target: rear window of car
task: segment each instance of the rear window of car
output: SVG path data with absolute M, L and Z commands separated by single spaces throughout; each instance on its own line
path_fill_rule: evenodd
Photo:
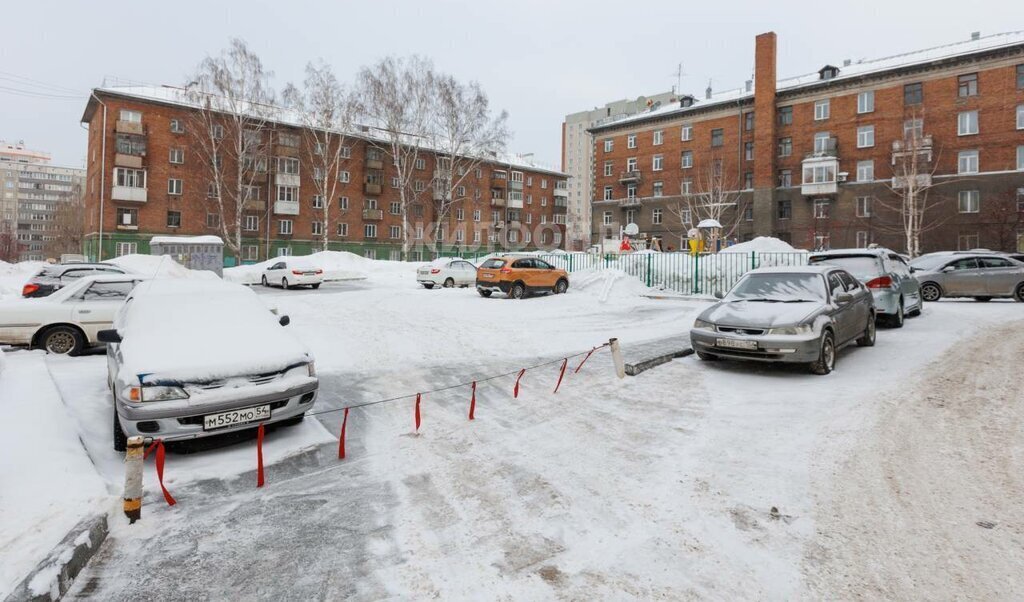
M 482 263 L 481 268 L 488 269 L 496 269 L 500 268 L 504 266 L 506 262 L 501 259 L 490 259 Z
M 876 256 L 870 255 L 850 255 L 848 256 L 818 256 L 809 258 L 809 263 L 813 264 L 826 263 L 844 268 L 846 270 L 859 280 L 868 280 L 882 274 L 882 268 L 880 259 Z

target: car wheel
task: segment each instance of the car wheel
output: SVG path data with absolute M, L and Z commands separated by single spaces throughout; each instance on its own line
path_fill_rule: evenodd
M 455 283 L 453 278 L 448 277 L 444 282 L 443 285 L 446 288 L 453 288 Z
M 281 285 L 282 289 L 286 289 L 290 288 L 288 283 L 287 278 L 282 278 Z
M 127 443 L 127 437 L 121 426 L 116 409 L 116 401 L 113 411 L 113 423 L 112 427 L 113 443 L 113 447 L 115 451 L 120 452 L 126 451 Z
M 487 298 L 491 296 L 493 291 L 489 290 L 484 290 L 478 289 L 478 293 L 483 297 Z
M 434 286 L 434 284 L 430 283 L 423 283 L 423 287 L 428 290 L 433 288 Z
M 269 287 L 269 284 L 265 274 L 261 278 L 261 283 L 263 287 Z
M 873 314 L 869 319 L 861 337 L 856 340 L 857 346 L 867 347 L 875 346 L 876 336 L 876 320 Z
M 920 291 L 923 299 L 928 302 L 933 302 L 937 301 L 941 298 L 942 294 L 940 287 L 936 283 L 929 282 L 922 285 Z
M 1019 302 L 1024 302 L 1024 283 L 1020 283 L 1016 288 L 1014 294 L 1014 299 Z
M 317 284 L 312 284 L 311 287 L 314 290 L 319 289 L 321 285 L 321 283 L 315 283 Z
M 82 350 L 85 344 L 84 338 L 80 331 L 75 328 L 67 326 L 57 326 L 49 329 L 44 333 L 41 339 L 41 346 L 49 353 L 61 355 L 78 355 Z
M 700 360 L 705 361 L 716 361 L 720 358 L 718 356 L 702 351 L 695 351 L 696 354 Z
M 904 303 L 901 298 L 898 305 L 896 314 L 888 318 L 888 326 L 892 328 L 902 328 L 905 320 Z
M 568 283 L 565 279 L 560 279 L 556 284 L 554 290 L 555 294 L 563 294 L 567 291 L 568 287 Z
M 509 298 L 516 299 L 521 299 L 525 297 L 526 291 L 525 286 L 521 283 L 518 282 L 513 285 L 508 294 Z
M 988 296 L 978 296 L 974 297 L 975 301 L 980 302 L 988 302 L 992 300 L 992 297 Z
M 832 372 L 835 366 L 836 356 L 836 349 L 834 340 L 834 336 L 831 331 L 826 330 L 822 336 L 819 353 L 819 358 L 810 364 L 810 369 L 812 373 L 819 375 L 826 375 Z
M 923 310 L 923 306 L 924 300 L 919 293 L 917 305 L 914 310 L 910 311 L 907 315 L 911 317 L 917 317 L 921 315 Z

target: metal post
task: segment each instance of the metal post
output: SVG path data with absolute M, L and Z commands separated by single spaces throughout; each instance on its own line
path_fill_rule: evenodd
M 649 253 L 646 257 L 647 257 L 647 274 L 646 283 L 648 287 L 652 287 L 652 263 L 653 255 Z
M 141 518 L 141 505 L 143 493 L 143 482 L 144 439 L 140 436 L 128 437 L 125 458 L 125 487 L 123 503 L 123 511 L 132 524 Z
M 609 341 L 611 351 L 616 375 L 619 379 L 623 379 L 625 376 L 625 366 L 619 343 L 617 338 L 611 338 Z
M 751 269 L 756 269 L 756 251 L 752 251 L 751 254 Z

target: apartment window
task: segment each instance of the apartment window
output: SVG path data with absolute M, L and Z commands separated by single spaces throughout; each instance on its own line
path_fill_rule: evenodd
M 299 174 L 299 159 L 291 157 L 276 157 L 277 167 L 277 173 L 296 175 Z
M 637 190 L 637 186 L 635 184 L 631 184 L 627 186 L 627 198 L 632 199 L 636 197 Z
M 861 126 L 857 128 L 857 147 L 860 148 L 874 147 L 874 125 L 869 125 L 867 126 Z
M 473 221 L 476 222 L 480 222 L 481 220 L 481 211 L 478 209 L 473 211 Z
M 181 211 L 167 211 L 167 228 L 179 228 L 181 225 Z
M 218 188 L 216 183 L 211 181 L 208 184 L 207 198 L 219 198 Z
M 792 155 L 792 138 L 788 137 L 780 138 L 778 142 L 778 152 L 780 157 L 787 157 Z
M 662 181 L 657 181 L 653 183 L 653 197 L 659 197 L 663 196 L 663 186 L 664 186 Z
M 258 231 L 258 216 L 252 215 L 245 215 L 244 218 L 244 230 L 249 231 Z
M 401 212 L 401 206 L 400 202 L 391 202 L 389 206 L 389 211 L 391 215 L 399 215 Z M 458 212 L 462 212 L 462 209 L 459 209 Z
M 814 152 L 819 154 L 827 152 L 833 149 L 834 143 L 829 132 L 820 132 L 815 134 L 814 139 Z
M 909 119 L 904 121 L 903 132 L 905 140 L 917 140 L 923 138 L 923 119 Z
M 118 242 L 116 248 L 116 255 L 120 257 L 121 256 L 136 254 L 137 252 L 137 243 L 133 242 Z
M 243 253 L 243 260 L 248 261 L 257 261 L 259 254 L 259 249 L 258 245 L 246 245 L 242 247 Z
M 978 134 L 979 130 L 978 115 L 978 111 L 967 111 L 958 113 L 958 135 L 960 136 Z
M 287 257 L 292 255 L 291 247 L 278 247 L 276 251 L 277 253 L 277 257 Z
M 117 218 L 117 225 L 119 226 L 138 227 L 138 210 L 133 208 L 117 208 L 116 212 Z
M 777 219 L 790 219 L 792 214 L 792 206 L 790 200 L 781 200 L 777 202 L 777 211 L 776 215 Z
M 814 102 L 814 120 L 818 121 L 830 119 L 830 99 L 825 99 Z
M 277 186 L 277 201 L 288 202 L 295 202 L 298 198 L 298 187 L 281 186 Z
M 663 130 L 657 130 L 653 132 L 653 136 L 652 145 L 659 145 L 663 144 Z
M 722 128 L 716 128 L 711 130 L 711 147 L 719 147 L 723 146 L 724 142 L 724 132 Z
M 904 85 L 904 105 L 917 105 L 923 103 L 923 85 L 920 83 L 913 83 Z
M 378 203 L 377 199 L 365 199 L 364 204 L 364 208 L 367 209 L 374 210 L 378 209 Z
M 683 151 L 681 155 L 681 167 L 684 169 L 689 169 L 693 167 L 693 152 L 688 150 L 689 151 Z
M 604 142 L 604 152 L 612 152 L 613 148 L 613 139 L 606 139 L 602 142 Z
M 477 244 L 481 243 L 481 232 L 478 230 L 474 230 L 473 237 L 473 242 Z
M 652 159 L 652 171 L 661 171 L 663 168 L 663 155 L 654 155 Z
M 216 140 L 220 140 L 224 138 L 225 134 L 223 125 L 217 124 L 210 127 L 210 134 L 212 138 Z
M 685 178 L 681 181 L 680 186 L 681 194 L 688 195 L 692 193 L 692 178 Z
M 980 191 L 976 190 L 965 190 L 958 193 L 958 209 L 959 213 L 978 213 L 980 209 Z
M 1016 106 L 1016 129 L 1024 129 L 1024 104 Z
M 635 223 L 637 216 L 637 211 L 634 209 L 630 209 L 626 211 L 625 218 L 626 223 Z
M 753 172 L 744 172 L 744 189 L 748 190 L 753 189 Z
M 613 161 L 604 161 L 604 176 L 613 176 Z
M 211 212 L 206 213 L 206 226 L 209 228 L 216 228 L 220 227 L 221 220 L 220 219 L 220 214 Z
M 627 136 L 627 148 L 632 149 L 636 148 L 637 144 L 636 143 L 636 136 L 637 135 L 633 134 Z
M 803 184 L 811 184 L 832 183 L 836 182 L 836 172 L 833 165 L 805 165 L 803 169 Z
M 857 114 L 870 113 L 874 111 L 874 90 L 859 93 L 857 99 Z
M 815 199 L 814 204 L 814 215 L 815 219 L 826 219 L 829 217 L 830 203 L 828 199 Z
M 779 180 L 779 187 L 792 187 L 792 171 L 789 169 L 783 169 L 778 172 Z
M 120 114 L 119 120 L 128 122 L 137 123 L 141 123 L 142 117 L 142 113 L 138 111 L 123 109 L 121 109 L 119 114 Z
M 114 169 L 114 178 L 116 186 L 123 187 L 146 188 L 146 170 L 125 168 L 118 167 Z
M 185 131 L 183 123 L 178 119 L 170 119 L 170 132 L 177 134 L 181 134 Z
M 692 125 L 688 124 L 681 125 L 681 141 L 688 141 L 692 140 Z
M 349 210 L 349 199 L 347 196 L 339 197 L 339 204 L 340 210 Z
M 1018 90 L 1024 90 L 1024 64 L 1016 65 L 1016 86 Z
M 752 205 L 747 205 L 744 209 L 743 216 L 744 214 L 744 221 L 750 222 L 754 220 L 754 211 Z
M 169 162 L 173 164 L 184 164 L 184 150 L 179 148 L 173 148 L 169 150 Z
M 311 224 L 311 234 L 315 236 L 322 236 L 324 232 L 324 223 L 319 221 L 312 221 Z
M 867 248 L 869 244 L 869 233 L 866 231 L 856 231 L 856 248 Z
M 958 152 L 958 174 L 971 174 L 978 173 L 979 169 L 979 150 L 968 150 Z
M 791 125 L 793 122 L 793 106 L 785 106 L 778 109 L 778 125 Z
M 857 182 L 869 182 L 874 180 L 874 165 L 873 160 L 868 160 L 866 161 L 859 161 L 857 164 Z
M 660 225 L 662 223 L 663 213 L 663 209 L 652 209 L 652 224 L 656 225 Z
M 172 178 L 168 180 L 168 194 L 171 195 L 180 196 L 182 193 L 183 181 L 181 179 Z
M 283 133 L 278 134 L 278 143 L 283 146 L 290 147 L 298 147 L 300 144 L 300 139 L 299 135 L 293 134 Z
M 401 228 L 398 226 L 389 226 L 389 235 L 391 239 L 397 239 L 401 238 Z
M 613 200 L 613 186 L 605 186 L 603 192 L 603 200 Z
M 314 209 L 322 209 L 324 206 L 324 195 L 313 195 L 312 200 L 312 205 Z
M 856 216 L 862 218 L 871 217 L 871 197 L 867 196 L 856 197 Z
M 464 209 L 460 208 L 457 208 L 455 212 L 455 216 L 457 221 L 464 221 L 465 218 L 464 213 Z
M 337 236 L 342 237 L 347 237 L 349 232 L 348 231 L 348 223 L 337 223 Z
M 754 142 L 746 142 L 744 147 L 745 149 L 745 160 L 750 161 L 754 159 Z
M 1024 145 L 1017 147 L 1016 156 L 1016 160 L 1017 170 L 1021 170 L 1024 171 Z
M 980 238 L 978 234 L 962 234 L 958 236 L 958 250 L 966 250 L 975 249 L 980 247 Z
M 606 225 L 611 225 L 612 221 L 612 212 L 608 211 L 604 211 L 602 217 L 602 224 L 608 226 Z
M 978 77 L 976 72 L 972 74 L 966 74 L 958 77 L 958 97 L 968 97 L 978 95 Z
M 413 188 L 415 192 L 422 192 L 426 187 L 426 183 L 422 180 L 415 180 Z
M 401 188 L 400 187 L 400 178 L 398 177 L 392 177 L 391 180 L 391 187 L 395 189 Z
M 372 239 L 377 237 L 377 228 L 376 224 L 364 224 L 364 238 Z
M 425 170 L 426 166 L 425 158 L 416 158 L 414 162 L 414 168 L 417 170 Z
M 1018 212 L 1024 212 L 1024 187 L 1022 187 L 1017 189 L 1017 208 Z
M 528 224 L 532 224 L 532 214 L 528 213 L 525 216 L 525 223 Z
M 744 113 L 744 127 L 745 131 L 752 131 L 754 128 L 755 119 L 755 115 L 753 111 Z
M 637 171 L 638 159 L 634 157 L 633 158 L 627 158 L 626 169 L 627 172 L 633 172 Z

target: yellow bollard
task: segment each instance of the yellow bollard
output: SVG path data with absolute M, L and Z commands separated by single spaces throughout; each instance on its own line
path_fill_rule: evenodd
M 140 436 L 128 437 L 125 458 L 125 487 L 123 503 L 123 510 L 131 525 L 141 518 L 141 508 L 143 492 L 144 439 Z

